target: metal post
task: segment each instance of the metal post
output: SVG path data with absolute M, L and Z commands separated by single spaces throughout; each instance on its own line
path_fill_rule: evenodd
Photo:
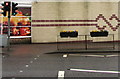
M 114 38 L 114 33 L 113 35 L 113 49 L 115 49 L 115 45 Z
M 87 51 L 87 35 L 85 35 L 85 45 Z
M 8 38 L 7 42 L 8 48 L 8 52 L 10 49 L 10 11 L 8 11 Z
M 59 36 L 58 34 L 57 36 L 57 50 L 59 50 L 59 45 L 58 47 L 59 44 L 59 40 L 58 42 Z

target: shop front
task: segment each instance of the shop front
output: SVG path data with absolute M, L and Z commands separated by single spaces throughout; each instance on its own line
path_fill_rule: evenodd
M 16 11 L 17 13 L 15 16 L 11 16 L 10 23 L 10 33 L 11 43 L 18 43 L 16 42 L 21 43 L 19 42 L 25 39 L 31 39 L 31 8 L 29 5 L 28 7 L 20 6 L 18 4 L 18 10 Z M 3 17 L 3 16 L 4 15 L 0 14 L 0 34 L 3 35 L 7 35 L 8 33 L 8 18 L 7 17 Z M 2 13 L 2 10 L 1 11 Z
M 81 36 L 82 37 L 76 38 L 64 38 L 60 40 L 62 41 L 58 41 L 58 36 L 60 36 L 60 32 L 65 31 L 78 31 L 78 35 L 84 35 L 82 36 L 89 35 L 86 40 L 101 42 L 101 41 L 106 42 L 111 41 L 112 43 L 114 39 L 114 41 L 119 41 L 118 29 L 120 28 L 119 25 L 119 12 L 118 14 L 119 6 L 119 2 L 102 2 L 98 1 L 100 2 L 36 2 L 32 3 L 32 39 L 32 43 L 46 43 L 53 42 L 57 42 L 80 41 L 85 41 L 85 38 Z M 98 35 L 102 37 L 93 37 L 98 34 Z M 91 34 L 93 35 L 94 33 L 94 36 L 90 36 Z M 103 40 L 102 38 L 103 35 Z

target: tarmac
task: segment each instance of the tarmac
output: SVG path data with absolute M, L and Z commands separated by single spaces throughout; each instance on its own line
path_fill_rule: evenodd
M 70 52 L 56 52 L 58 48 L 58 45 L 58 44 L 51 43 L 53 44 L 12 44 L 10 47 L 10 51 L 5 50 L 8 48 L 2 48 L 3 50 L 4 55 L 2 55 L 2 74 L 3 78 L 2 79 L 43 79 L 95 79 L 118 79 L 119 77 L 119 62 L 118 64 L 119 56 L 119 51 L 117 52 L 101 52 L 94 50 L 96 52 L 92 52 L 93 50 L 93 48 L 91 52 L 75 52 L 78 51 L 78 50 Z M 61 71 L 65 74 L 61 73 L 63 77 L 59 77 L 59 72 L 61 72 Z M 119 45 L 120 44 L 116 43 L 116 47 L 118 50 Z M 72 69 L 78 69 L 78 71 L 72 71 Z M 59 44 L 59 45 L 63 45 L 64 44 Z M 75 46 L 76 45 L 72 46 L 75 47 Z M 64 46 L 66 47 L 65 44 Z M 109 72 L 111 73 L 106 73 Z M 63 46 L 62 48 L 64 48 Z M 69 51 L 71 51 L 70 49 Z M 115 70 L 115 74 L 114 72 Z M 93 72 L 94 71 L 96 72 Z

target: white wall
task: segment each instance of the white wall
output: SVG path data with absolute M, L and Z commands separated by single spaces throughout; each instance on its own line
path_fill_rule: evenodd
M 113 25 L 113 27 L 115 27 L 117 23 L 118 23 L 116 19 L 110 20 L 109 19 L 113 14 L 118 17 L 118 2 L 34 2 L 32 5 L 32 20 L 45 20 L 43 21 L 50 20 L 87 20 L 87 22 L 84 21 L 82 22 L 32 22 L 32 42 L 34 43 L 51 42 L 57 42 L 57 35 L 59 35 L 60 31 L 65 30 L 78 30 L 80 36 L 81 35 L 87 35 L 91 32 L 89 31 L 96 30 L 101 30 L 94 26 L 86 26 L 88 25 L 80 26 L 61 26 L 35 26 L 36 24 L 40 25 L 53 24 L 98 24 L 100 27 L 105 26 L 107 27 L 103 30 L 108 30 L 109 32 L 109 34 L 114 34 L 115 36 L 115 40 L 120 40 L 118 37 L 118 29 L 115 30 L 111 29 L 111 28 L 106 21 Z M 112 38 L 107 38 L 103 41 L 112 41 Z M 88 22 L 90 20 L 96 20 L 96 18 L 98 18 L 96 22 Z M 101 41 L 97 38 L 97 39 L 94 38 L 93 40 Z M 82 40 L 82 38 L 78 39 L 81 40 Z M 99 17 L 103 17 L 102 19 Z M 74 39 L 70 39 L 73 40 L 74 42 Z M 66 41 L 65 39 L 64 41 Z

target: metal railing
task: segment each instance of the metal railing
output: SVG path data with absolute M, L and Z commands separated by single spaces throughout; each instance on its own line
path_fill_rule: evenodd
M 109 49 L 109 50 L 113 49 L 111 50 L 115 49 L 114 38 L 114 34 L 110 34 L 106 37 L 92 37 L 89 35 L 78 35 L 78 37 L 68 37 L 64 38 L 64 37 L 61 38 L 59 34 L 57 37 L 57 50 L 92 50 L 90 49 L 95 50 L 100 50 L 103 49 L 101 50 Z

